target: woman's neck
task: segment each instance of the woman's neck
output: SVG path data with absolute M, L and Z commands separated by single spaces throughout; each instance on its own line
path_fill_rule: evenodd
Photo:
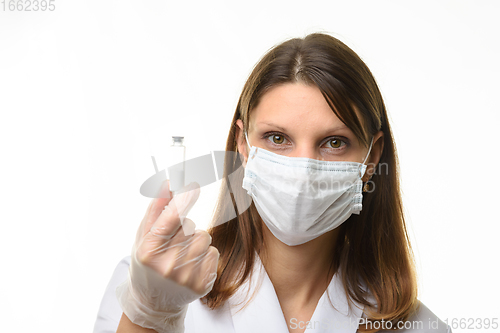
M 317 302 L 326 289 L 332 277 L 334 272 L 329 271 L 333 258 L 335 245 L 338 233 L 338 228 L 331 231 L 311 241 L 301 245 L 295 246 L 288 246 L 277 239 L 264 224 L 263 226 L 264 240 L 264 249 L 260 255 L 263 264 L 270 279 L 273 284 L 280 303 L 293 304 L 298 307 L 303 307 L 310 306 L 313 302 L 315 307 Z

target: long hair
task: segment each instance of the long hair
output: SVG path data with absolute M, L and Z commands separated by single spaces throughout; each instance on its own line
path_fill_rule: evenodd
M 226 151 L 237 152 L 236 121 L 241 119 L 247 131 L 251 112 L 265 93 L 277 85 L 299 82 L 317 86 L 333 111 L 344 124 L 350 128 L 362 145 L 368 147 L 371 137 L 378 131 L 383 131 L 384 149 L 371 180 L 373 191 L 363 193 L 363 209 L 359 215 L 352 215 L 340 227 L 331 269 L 342 272 L 342 281 L 350 302 L 354 301 L 365 306 L 368 322 L 374 323 L 381 320 L 394 322 L 408 319 L 418 307 L 415 263 L 405 223 L 400 189 L 398 158 L 383 99 L 373 75 L 358 55 L 342 42 L 328 34 L 314 33 L 301 38 L 290 39 L 270 49 L 255 66 L 246 83 L 238 102 L 226 144 Z M 212 237 L 212 243 L 220 252 L 216 281 L 211 291 L 202 300 L 212 309 L 220 308 L 251 275 L 255 254 L 260 252 L 263 247 L 262 221 L 253 203 L 242 212 L 246 194 L 241 188 L 243 174 L 239 158 L 234 153 L 234 158 L 227 158 L 224 167 L 224 176 L 212 226 L 208 232 Z M 360 325 L 360 330 L 373 331 L 368 325 Z M 230 217 L 227 211 L 234 211 L 236 216 Z M 356 108 L 360 112 L 360 120 L 356 113 Z M 376 304 L 369 301 L 372 296 Z

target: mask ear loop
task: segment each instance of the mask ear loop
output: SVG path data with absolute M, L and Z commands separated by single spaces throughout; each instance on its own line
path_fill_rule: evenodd
M 247 159 L 250 159 L 250 156 L 252 148 L 249 142 L 248 135 L 247 137 L 247 132 L 244 132 L 247 145 L 248 146 Z
M 363 162 L 362 161 L 362 165 L 360 170 L 360 178 L 362 178 L 364 174 L 365 171 L 366 173 L 366 167 L 365 170 L 362 175 L 361 173 L 361 169 L 363 169 L 363 166 L 365 166 L 365 163 L 369 156 L 372 148 L 373 141 L 373 137 L 372 137 L 368 152 Z
M 250 151 L 251 147 L 249 143 L 249 140 L 247 134 L 247 132 L 245 132 L 245 137 L 247 145 Z

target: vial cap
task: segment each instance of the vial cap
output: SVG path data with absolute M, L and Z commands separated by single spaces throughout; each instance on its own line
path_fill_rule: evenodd
M 173 143 L 181 143 L 182 145 L 184 137 L 182 136 L 172 136 L 172 139 Z

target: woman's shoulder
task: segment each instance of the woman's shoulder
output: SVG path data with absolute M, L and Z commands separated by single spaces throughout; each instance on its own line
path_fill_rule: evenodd
M 115 293 L 117 287 L 127 279 L 131 259 L 130 255 L 121 259 L 115 268 L 109 281 L 100 304 L 96 319 L 94 326 L 94 333 L 107 332 L 115 332 L 117 328 L 122 314 L 122 310 Z
M 417 306 L 415 312 L 405 321 L 394 323 L 392 328 L 398 328 L 396 332 L 413 333 L 451 333 L 452 331 L 449 325 L 443 321 L 435 314 L 421 301 L 417 299 Z M 366 283 L 362 280 L 362 287 L 368 294 L 367 300 L 372 304 L 377 304 L 377 302 L 369 288 L 366 287 Z M 384 327 L 381 323 L 381 327 L 372 327 L 376 329 L 382 329 L 378 332 L 395 332 L 391 331 L 390 322 L 384 322 Z M 365 323 L 366 314 L 363 313 L 360 323 Z
M 451 328 L 436 315 L 423 303 L 420 300 L 418 307 L 416 311 L 408 320 L 397 323 L 398 332 L 411 333 L 452 333 Z M 381 332 L 389 332 L 389 330 L 384 330 Z
M 129 268 L 131 261 L 130 255 L 121 259 L 116 266 L 108 284 L 100 305 L 94 327 L 93 333 L 116 332 L 123 311 L 122 310 L 115 293 L 117 287 L 127 279 Z M 209 308 L 200 300 L 197 300 L 188 305 L 185 321 L 185 333 L 196 332 L 212 333 L 213 332 L 222 333 L 233 332 L 229 329 L 233 326 L 226 324 L 231 322 L 230 313 L 227 306 L 214 311 Z

